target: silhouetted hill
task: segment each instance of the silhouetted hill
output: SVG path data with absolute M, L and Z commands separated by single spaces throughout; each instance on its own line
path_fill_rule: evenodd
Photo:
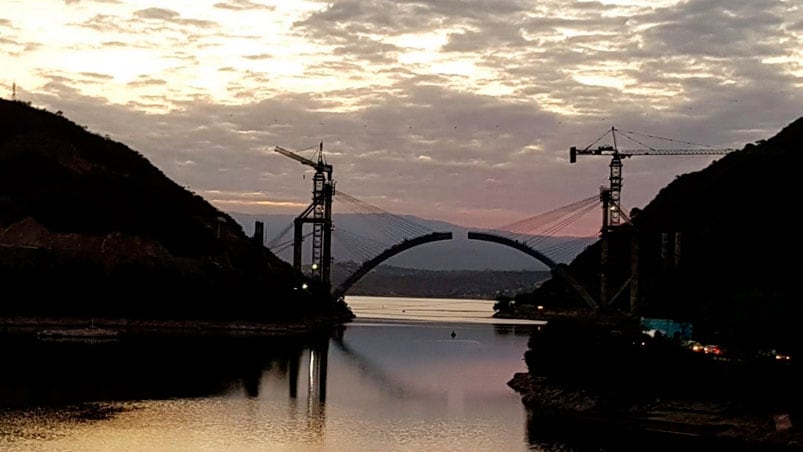
M 299 295 L 300 276 L 287 264 L 246 236 L 238 222 L 172 181 L 144 157 L 124 145 L 89 132 L 60 115 L 30 107 L 24 103 L 0 100 L 0 279 L 4 301 L 0 307 L 0 315 L 42 315 L 59 316 L 82 315 L 158 318 L 251 319 L 272 319 L 322 313 L 326 309 L 324 297 L 309 291 Z
M 700 171 L 679 176 L 667 186 L 641 211 L 632 213 L 633 227 L 624 227 L 610 235 L 609 286 L 611 296 L 624 284 L 631 271 L 631 239 L 638 238 L 638 312 L 643 315 L 675 318 L 694 322 L 695 335 L 711 342 L 725 342 L 734 347 L 785 347 L 803 350 L 803 341 L 797 331 L 803 312 L 799 279 L 803 271 L 803 247 L 797 236 L 801 169 L 803 165 L 803 121 L 801 117 L 775 136 L 726 155 Z M 599 294 L 600 248 L 599 242 L 579 255 L 570 265 L 570 270 L 593 294 Z M 582 306 L 562 283 L 552 279 L 526 298 L 528 302 L 548 305 Z M 630 291 L 628 286 L 614 303 L 615 308 L 628 311 Z

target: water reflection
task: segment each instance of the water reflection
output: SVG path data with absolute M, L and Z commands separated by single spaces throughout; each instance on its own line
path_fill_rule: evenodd
M 409 390 L 397 381 L 392 375 L 385 371 L 382 367 L 371 362 L 371 359 L 354 350 L 344 340 L 342 335 L 332 341 L 337 348 L 356 370 L 357 369 L 362 377 L 367 379 L 377 386 L 384 388 L 387 394 L 399 399 L 410 397 Z
M 321 436 L 324 429 L 329 337 L 325 336 L 298 340 L 267 338 L 189 338 L 182 337 L 131 338 L 105 343 L 44 342 L 31 337 L 5 336 L 0 339 L 0 348 L 4 354 L 3 371 L 0 375 L 0 424 L 7 425 L 4 421 L 28 410 L 47 416 L 48 411 L 59 417 L 84 420 L 105 419 L 123 410 L 110 408 L 109 402 L 185 399 L 227 395 L 241 391 L 246 398 L 274 397 L 278 395 L 261 394 L 266 381 L 283 381 L 290 401 L 299 397 L 299 373 L 306 372 L 304 414 L 308 421 L 310 437 Z
M 44 343 L 31 336 L 0 336 L 0 350 L 5 354 L 0 378 L 0 450 L 96 450 L 117 451 L 144 450 L 176 451 L 197 450 L 433 450 L 526 450 L 520 398 L 504 384 L 514 372 L 522 369 L 521 357 L 526 343 L 524 329 L 478 324 L 389 323 L 359 321 L 329 335 L 301 339 L 273 338 L 124 337 L 113 343 Z
M 535 329 L 540 331 L 542 324 L 535 325 L 527 324 L 523 325 L 495 324 L 494 329 L 495 334 L 499 336 L 508 336 L 529 337 Z
M 306 414 L 307 422 L 307 433 L 318 443 L 322 442 L 326 424 L 326 409 L 325 405 L 326 399 L 327 376 L 328 360 L 328 348 L 329 342 L 328 338 L 321 338 L 314 342 L 308 351 L 308 362 L 307 366 L 308 372 Z

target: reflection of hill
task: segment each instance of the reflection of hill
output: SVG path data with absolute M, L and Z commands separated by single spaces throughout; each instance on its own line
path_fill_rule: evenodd
M 99 344 L 39 342 L 20 337 L 6 337 L 2 342 L 4 353 L 4 371 L 0 377 L 0 404 L 5 408 L 17 408 L 42 405 L 62 405 L 98 401 L 117 401 L 195 397 L 219 394 L 235 389 L 241 385 L 249 393 L 258 394 L 260 380 L 265 369 L 272 369 L 283 379 L 288 379 L 288 372 L 293 362 L 297 362 L 303 351 L 303 345 L 277 339 L 272 340 L 211 338 L 207 340 L 198 338 L 161 338 L 154 340 L 144 338 Z
M 176 184 L 138 153 L 117 142 L 90 133 L 63 117 L 21 103 L 0 100 L 0 282 L 6 293 L 26 294 L 22 297 L 4 297 L 0 315 L 80 315 L 164 318 L 275 318 L 322 311 L 307 295 L 289 300 L 300 278 L 287 263 L 252 242 L 233 219 L 204 200 Z

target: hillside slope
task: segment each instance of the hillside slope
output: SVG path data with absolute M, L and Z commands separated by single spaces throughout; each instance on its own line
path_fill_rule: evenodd
M 137 152 L 124 145 L 88 132 L 64 117 L 17 102 L 0 100 L 0 279 L 5 295 L 0 315 L 76 316 L 83 315 L 145 318 L 262 319 L 294 318 L 325 313 L 330 309 L 327 293 L 316 289 L 299 292 L 302 276 L 281 260 L 246 236 L 236 221 L 201 198 L 176 184 Z
M 803 166 L 803 118 L 799 118 L 773 137 L 724 156 L 701 171 L 679 176 L 667 186 L 641 211 L 632 213 L 634 227 L 624 227 L 610 235 L 609 284 L 612 296 L 631 274 L 631 244 L 634 237 L 638 239 L 638 314 L 693 321 L 695 335 L 708 341 L 728 343 L 735 347 L 782 346 L 802 350 L 803 341 L 796 332 L 798 319 L 803 315 L 799 281 L 803 266 L 803 246 L 796 236 L 800 170 Z M 570 265 L 570 270 L 593 294 L 599 294 L 600 246 L 599 242 L 578 256 Z M 582 306 L 560 281 L 551 280 L 529 296 L 520 297 L 520 301 L 555 306 Z M 628 311 L 630 303 L 628 287 L 612 308 Z

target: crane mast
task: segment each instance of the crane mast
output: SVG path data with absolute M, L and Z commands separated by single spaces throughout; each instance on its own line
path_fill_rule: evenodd
M 325 162 L 323 155 L 323 142 L 318 146 L 317 161 L 312 160 L 279 146 L 274 146 L 274 151 L 315 169 L 313 180 L 312 202 L 299 216 L 294 219 L 293 265 L 297 270 L 302 271 L 303 226 L 308 223 L 312 224 L 312 248 L 311 275 L 312 279 L 321 282 L 327 290 L 331 284 L 331 264 L 332 260 L 331 249 L 332 215 L 332 199 L 335 193 L 335 182 L 332 178 L 333 167 Z

